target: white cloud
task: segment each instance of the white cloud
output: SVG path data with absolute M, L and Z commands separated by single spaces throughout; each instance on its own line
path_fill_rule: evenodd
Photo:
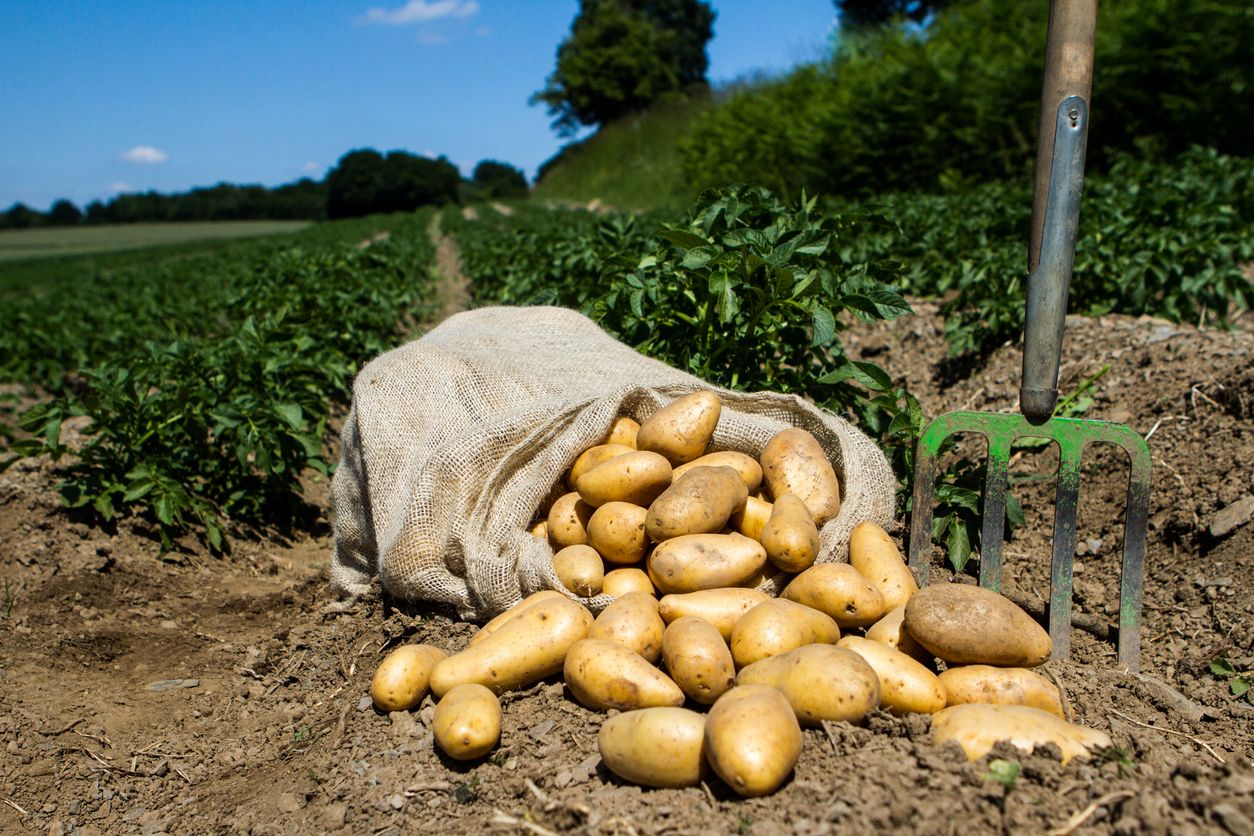
M 152 146 L 140 145 L 132 148 L 121 154 L 121 159 L 128 162 L 144 164 L 159 164 L 168 161 L 168 155 L 163 151 Z
M 122 193 L 132 191 L 133 189 L 132 185 L 125 182 L 119 181 L 110 184 L 109 188 L 111 192 L 118 193 Z
M 301 167 L 301 171 L 305 173 L 314 173 L 319 171 L 323 167 L 319 164 L 311 161 L 304 163 Z
M 389 9 L 378 7 L 370 8 L 365 14 L 356 18 L 355 22 L 359 24 L 371 24 L 402 25 L 426 22 L 449 17 L 469 17 L 478 13 L 480 9 L 477 0 L 409 0 L 399 8 Z

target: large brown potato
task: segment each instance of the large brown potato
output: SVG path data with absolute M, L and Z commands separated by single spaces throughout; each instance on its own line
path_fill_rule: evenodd
M 883 597 L 886 609 L 890 610 L 905 606 L 911 596 L 918 591 L 918 586 L 895 542 L 882 527 L 870 520 L 856 525 L 851 533 L 850 546 L 850 563 Z
M 813 566 L 797 575 L 781 593 L 782 597 L 821 611 L 833 618 L 842 628 L 861 627 L 873 624 L 887 613 L 883 597 L 858 571 L 848 564 L 838 563 L 826 563 Z
M 711 709 L 707 718 L 705 734 L 706 754 L 711 767 L 735 792 L 746 797 L 765 796 L 782 786 L 795 767 L 803 744 L 803 736 L 793 709 L 779 690 L 766 685 L 748 684 L 735 687 L 720 697 Z
M 863 637 L 846 636 L 837 643 L 838 647 L 850 650 L 863 657 L 874 670 L 880 681 L 880 692 L 881 704 L 893 714 L 918 713 L 935 713 L 945 707 L 946 696 L 937 676 L 911 657 L 884 644 Z
M 663 637 L 666 627 L 658 613 L 658 600 L 649 593 L 633 592 L 622 596 L 607 606 L 595 620 L 587 637 L 613 641 L 637 653 L 651 663 L 656 663 L 662 654 Z
M 603 639 L 588 638 L 574 644 L 566 656 L 563 668 L 564 681 L 578 702 L 594 710 L 629 710 L 653 706 L 681 706 L 684 701 L 684 694 L 677 684 L 637 653 L 615 642 Z
M 716 628 L 725 641 L 729 641 L 735 624 L 745 613 L 758 605 L 771 599 L 763 592 L 756 589 L 738 588 L 704 590 L 690 593 L 665 595 L 659 602 L 659 613 L 668 625 L 680 617 L 691 616 L 706 621 Z
M 1035 667 L 1049 660 L 1051 649 L 1049 634 L 1023 610 L 1000 594 L 974 585 L 948 583 L 928 586 L 912 596 L 906 606 L 904 620 L 906 630 L 928 651 L 947 662 L 957 664 L 985 664 L 1006 667 Z
M 671 677 L 691 700 L 707 705 L 711 704 L 735 684 L 736 674 L 734 662 L 726 641 L 715 626 L 696 617 L 686 616 L 677 619 L 667 626 L 663 637 L 662 648 L 664 663 Z
M 639 709 L 622 713 L 606 719 L 598 735 L 598 749 L 607 769 L 625 780 L 645 786 L 663 788 L 681 788 L 699 785 L 707 769 L 703 754 L 706 717 L 694 711 L 678 707 L 663 706 Z
M 820 725 L 824 720 L 858 722 L 880 705 L 880 682 L 873 668 L 859 655 L 847 649 L 825 644 L 808 644 L 783 654 L 762 659 L 742 669 L 736 677 L 736 685 L 763 684 L 777 688 L 783 693 L 803 725 Z
M 830 617 L 818 611 L 794 602 L 782 599 L 770 599 L 750 610 L 733 627 L 730 644 L 733 657 L 738 667 L 744 667 L 767 657 L 782 654 L 807 644 L 821 643 L 834 644 L 840 637 L 839 627 Z
M 636 445 L 639 450 L 649 450 L 663 455 L 671 464 L 676 466 L 693 460 L 704 454 L 716 428 L 721 411 L 721 402 L 715 393 L 708 391 L 700 391 L 681 397 L 664 407 L 642 422 L 636 438 Z
M 760 569 L 766 560 L 765 552 L 760 543 L 737 533 L 724 534 L 691 534 L 668 539 L 657 545 L 647 559 L 648 572 L 656 587 L 665 594 L 690 592 L 736 586 L 746 581 Z
M 609 502 L 620 501 L 646 508 L 670 485 L 672 476 L 671 467 L 665 458 L 655 452 L 633 451 L 613 458 L 581 475 L 577 481 L 577 491 L 584 502 L 594 507 L 599 507 Z
M 803 428 L 790 428 L 779 433 L 767 442 L 760 456 L 765 482 L 775 498 L 791 493 L 797 495 L 809 509 L 816 524 L 820 526 L 837 515 L 840 509 L 840 486 L 834 469 L 816 438 Z
M 474 645 L 482 641 L 495 632 L 509 620 L 533 604 L 546 599 L 559 599 L 567 597 L 557 590 L 547 589 L 532 594 L 519 603 L 494 617 L 482 626 L 470 639 L 468 645 Z
M 672 484 L 648 507 L 644 529 L 652 541 L 659 542 L 684 535 L 720 532 L 726 526 L 730 516 L 745 505 L 748 494 L 740 477 L 731 467 L 698 467 L 673 480 Z

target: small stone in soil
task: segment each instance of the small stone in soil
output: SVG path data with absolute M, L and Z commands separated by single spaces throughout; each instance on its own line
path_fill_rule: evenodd
M 189 688 L 194 688 L 199 686 L 199 679 L 169 679 L 152 682 L 147 686 L 147 690 L 151 692 L 157 692 L 176 689 Z

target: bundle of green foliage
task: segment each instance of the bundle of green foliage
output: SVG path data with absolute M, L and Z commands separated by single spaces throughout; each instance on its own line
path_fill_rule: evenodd
M 373 149 L 360 149 L 346 153 L 328 175 L 326 183 L 327 195 L 326 216 L 331 219 L 355 217 L 376 213 L 411 211 L 422 206 L 457 202 L 461 178 L 457 167 L 442 156 L 434 160 L 402 151 L 393 151 L 384 155 Z

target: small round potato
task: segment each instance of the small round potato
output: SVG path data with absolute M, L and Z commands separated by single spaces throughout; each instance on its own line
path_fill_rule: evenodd
M 624 711 L 653 706 L 681 706 L 684 701 L 684 694 L 677 684 L 637 653 L 615 642 L 604 639 L 587 638 L 572 646 L 566 656 L 563 668 L 564 681 L 578 702 L 593 710 L 619 709 Z
M 547 529 L 550 540 L 555 547 L 559 549 L 574 545 L 588 544 L 587 526 L 595 509 L 581 500 L 579 494 L 572 492 L 559 497 L 550 508 L 547 518 Z
M 729 642 L 735 623 L 747 612 L 762 603 L 771 600 L 765 593 L 756 589 L 738 588 L 704 590 L 690 593 L 666 595 L 659 600 L 659 614 L 668 625 L 680 617 L 690 616 L 706 621 L 716 628 L 725 641 Z
M 617 776 L 633 783 L 656 788 L 678 788 L 698 786 L 707 770 L 703 754 L 706 717 L 696 712 L 682 707 L 661 706 L 632 710 L 610 717 L 604 722 L 598 735 L 598 750 L 607 768 Z
M 780 691 L 767 685 L 747 684 L 735 687 L 718 699 L 707 716 L 705 736 L 706 756 L 713 771 L 738 794 L 747 797 L 764 796 L 776 790 L 788 779 L 799 757 L 803 742 L 803 736 L 793 709 Z
M 743 535 L 761 541 L 761 532 L 771 516 L 773 511 L 773 504 L 759 497 L 748 496 L 744 509 L 733 514 L 729 519 L 729 525 Z
M 558 578 L 565 587 L 581 597 L 591 597 L 601 593 L 604 575 L 604 565 L 598 552 L 589 545 L 571 545 L 560 550 L 553 556 L 553 566 Z
M 650 451 L 632 451 L 615 457 L 581 475 L 577 482 L 577 490 L 584 502 L 596 508 L 613 501 L 622 501 L 646 508 L 670 485 L 672 476 L 670 463 L 662 456 Z
M 851 650 L 864 658 L 875 671 L 881 683 L 881 704 L 893 714 L 918 713 L 932 714 L 944 708 L 946 700 L 945 692 L 937 676 L 911 657 L 884 644 L 858 636 L 846 636 L 838 641 L 837 646 Z
M 1002 668 L 984 665 L 970 665 L 950 668 L 940 674 L 939 679 L 946 693 L 948 706 L 963 704 L 979 703 L 1028 706 L 1046 711 L 1062 719 L 1066 719 L 1059 688 L 1041 675 L 1024 668 Z
M 636 438 L 640 427 L 640 423 L 629 417 L 621 416 L 615 419 L 604 443 L 608 445 L 617 444 L 636 449 Z
M 602 587 L 602 593 L 608 595 L 616 597 L 633 592 L 639 592 L 655 597 L 656 591 L 651 581 L 645 571 L 637 566 L 631 566 L 614 569 L 606 573 Z
M 632 446 L 615 443 L 607 443 L 592 447 L 580 454 L 572 465 L 571 469 L 567 476 L 566 484 L 572 492 L 576 490 L 578 478 L 590 470 L 620 455 L 632 452 L 636 449 Z
M 496 695 L 485 686 L 471 683 L 456 686 L 448 691 L 436 704 L 432 724 L 435 743 L 450 757 L 460 760 L 471 760 L 484 756 L 496 746 L 500 739 L 502 720 L 501 706 Z
M 647 564 L 651 579 L 661 592 L 668 594 L 737 586 L 752 577 L 764 564 L 766 557 L 764 548 L 756 541 L 734 532 L 729 534 L 691 534 L 668 539 L 657 545 L 648 558 Z
M 877 589 L 883 597 L 886 609 L 890 610 L 905 606 L 911 596 L 918 591 L 918 586 L 895 542 L 881 526 L 871 521 L 865 521 L 854 527 L 851 533 L 849 548 L 851 565 Z
M 791 428 L 780 432 L 767 442 L 760 457 L 765 481 L 774 498 L 790 493 L 797 495 L 809 509 L 816 524 L 820 526 L 838 514 L 841 502 L 839 482 L 834 469 L 817 439 L 807 429 Z
M 736 677 L 736 685 L 763 684 L 777 688 L 784 694 L 802 725 L 815 726 L 826 720 L 858 722 L 880 705 L 880 682 L 873 668 L 859 655 L 849 650 L 827 644 L 809 644 L 785 653 L 760 660 L 742 669 Z
M 530 529 L 530 533 L 535 537 L 543 541 L 548 542 L 549 540 L 547 519 L 538 522 Z
M 664 663 L 670 675 L 688 697 L 696 702 L 707 705 L 711 704 L 736 683 L 736 674 L 734 660 L 725 640 L 712 624 L 694 617 L 686 616 L 677 619 L 667 626 L 663 637 L 662 648 Z
M 839 640 L 840 632 L 837 623 L 824 613 L 785 599 L 771 599 L 749 610 L 733 627 L 730 644 L 733 657 L 738 667 L 743 667 L 766 658 L 788 652 L 804 645 L 819 643 L 831 644 Z
M 468 646 L 472 646 L 482 641 L 519 613 L 533 604 L 546 599 L 561 599 L 566 597 L 563 593 L 550 589 L 545 589 L 532 594 L 519 603 L 499 614 L 483 625 L 469 640 Z
M 659 542 L 684 535 L 720 532 L 726 526 L 730 516 L 745 505 L 748 494 L 737 472 L 728 466 L 696 468 L 675 479 L 672 483 L 648 508 L 644 529 L 652 541 Z
M 882 618 L 886 611 L 883 596 L 852 565 L 841 563 L 825 563 L 813 566 L 797 575 L 781 593 L 781 597 L 806 605 L 829 615 L 843 628 L 870 626 Z
M 374 705 L 381 711 L 407 711 L 418 705 L 427 693 L 431 673 L 436 664 L 447 656 L 442 650 L 428 644 L 409 644 L 395 648 L 379 665 L 372 680 L 370 691 Z
M 1035 667 L 1049 660 L 1051 643 L 1048 633 L 1021 608 L 998 593 L 973 585 L 953 583 L 932 584 L 913 595 L 906 606 L 904 620 L 907 631 L 927 650 L 947 662 L 957 664 L 986 664 L 1004 667 Z
M 607 606 L 595 620 L 587 637 L 613 641 L 637 653 L 651 663 L 656 663 L 662 654 L 663 638 L 666 626 L 658 613 L 658 601 L 651 593 L 634 592 L 623 595 Z
M 786 494 L 777 498 L 773 505 L 771 517 L 763 528 L 759 538 L 771 563 L 783 571 L 794 573 L 801 572 L 811 567 L 817 558 L 820 546 L 819 532 L 809 511 L 801 499 L 792 494 Z
M 932 742 L 938 746 L 952 740 L 961 746 L 970 761 L 976 760 L 989 753 L 996 743 L 1004 741 L 1030 753 L 1038 746 L 1053 743 L 1059 747 L 1063 765 L 1075 758 L 1087 761 L 1092 751 L 1112 747 L 1112 741 L 1106 733 L 1068 722 L 1040 709 L 1017 705 L 965 704 L 947 708 L 933 715 L 931 723 Z
M 610 501 L 596 509 L 589 520 L 587 528 L 588 544 L 595 548 L 607 562 L 618 565 L 638 564 L 644 558 L 649 543 L 645 532 L 646 508 L 627 502 Z
M 721 411 L 721 403 L 717 395 L 710 391 L 699 391 L 679 398 L 659 410 L 642 422 L 636 438 L 636 445 L 639 450 L 649 450 L 663 455 L 674 466 L 689 462 L 704 454 L 716 428 Z
M 674 468 L 674 479 L 678 480 L 683 474 L 694 468 L 705 466 L 728 466 L 736 470 L 745 485 L 748 494 L 758 491 L 762 481 L 762 469 L 757 460 L 747 454 L 735 451 L 716 451 L 705 455 Z
M 906 654 L 930 669 L 936 665 L 935 657 L 920 645 L 904 627 L 904 605 L 890 611 L 866 630 L 865 637 L 871 640 L 879 642 Z

